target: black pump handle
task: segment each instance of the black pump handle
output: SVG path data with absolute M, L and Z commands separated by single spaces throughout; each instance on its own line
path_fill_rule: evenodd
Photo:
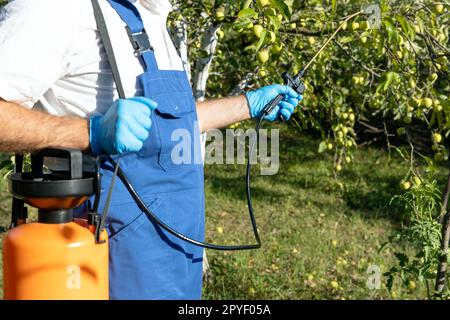
M 299 94 L 303 94 L 305 90 L 305 86 L 301 80 L 301 76 L 295 76 L 297 77 L 293 78 L 287 73 L 283 73 L 282 76 L 285 85 L 288 86 L 293 89 Z M 280 94 L 265 107 L 263 111 L 262 117 L 271 113 L 280 102 L 284 99 L 284 95 Z
M 45 148 L 34 154 L 31 157 L 32 172 L 35 174 L 42 174 L 43 164 L 43 160 L 45 157 L 65 159 L 69 159 L 69 170 L 71 179 L 83 179 L 83 155 L 81 151 L 77 149 L 67 148 Z

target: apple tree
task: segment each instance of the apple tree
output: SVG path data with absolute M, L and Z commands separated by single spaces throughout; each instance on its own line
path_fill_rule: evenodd
M 307 89 L 301 108 L 292 120 L 295 127 L 306 132 L 317 131 L 323 138 L 317 152 L 332 152 L 334 156 L 334 167 L 336 175 L 347 165 L 350 171 L 354 149 L 371 134 L 378 134 L 377 139 L 384 140 L 389 151 L 396 151 L 409 169 L 408 174 L 398 183 L 403 193 L 394 199 L 405 206 L 406 221 L 404 229 L 389 240 L 410 242 L 416 249 L 414 256 L 397 251 L 398 264 L 386 272 L 388 288 L 397 276 L 406 286 L 413 280 L 428 284 L 434 282 L 436 294 L 445 294 L 444 282 L 446 273 L 450 218 L 447 207 L 450 190 L 450 185 L 444 190 L 438 190 L 434 174 L 437 167 L 448 160 L 448 146 L 445 142 L 450 132 L 449 62 L 450 56 L 449 36 L 450 4 L 445 1 L 412 0 L 402 1 L 383 0 L 378 2 L 321 0 L 195 1 L 175 1 L 176 10 L 170 25 L 187 67 L 191 70 L 195 96 L 200 99 L 237 94 L 249 89 L 274 82 L 283 82 L 280 76 L 283 70 L 295 74 L 307 63 L 347 16 L 375 4 L 375 10 L 371 16 L 361 14 L 342 26 L 342 30 L 311 66 L 304 79 Z M 419 170 L 419 163 L 426 162 L 426 170 Z

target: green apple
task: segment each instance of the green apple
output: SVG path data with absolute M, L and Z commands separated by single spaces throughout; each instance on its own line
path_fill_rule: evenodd
M 258 24 L 253 26 L 253 31 L 254 35 L 258 38 L 260 38 L 262 33 L 264 29 L 265 28 L 261 25 Z
M 265 69 L 261 69 L 259 70 L 259 74 L 261 77 L 265 77 L 267 74 L 266 70 Z
M 401 187 L 403 190 L 407 190 L 411 188 L 411 183 L 409 181 L 405 181 L 401 183 Z
M 438 78 L 438 74 L 436 73 L 432 73 L 430 76 L 430 80 L 431 82 L 435 82 Z
M 439 14 L 443 12 L 444 11 L 444 7 L 442 3 L 439 3 L 435 5 L 435 12 Z
M 225 15 L 224 12 L 224 8 L 218 8 L 215 13 L 215 17 L 217 21 L 221 21 L 224 20 Z
M 259 6 L 264 7 L 268 6 L 270 3 L 270 1 L 268 0 L 258 0 L 257 2 Z
M 442 135 L 438 133 L 434 133 L 433 135 L 433 139 L 436 143 L 440 143 L 442 140 Z
M 269 51 L 266 49 L 259 51 L 258 54 L 258 58 L 261 63 L 266 63 L 269 59 Z
M 444 156 L 440 153 L 436 153 L 434 156 L 434 160 L 437 162 L 439 162 L 443 160 L 444 158 Z
M 218 39 L 222 39 L 223 38 L 225 34 L 224 35 L 224 31 L 220 30 L 219 31 L 218 29 L 217 34 Z
M 355 121 L 355 115 L 352 113 L 349 114 L 349 119 L 351 122 Z
M 283 45 L 281 43 L 280 45 L 276 44 L 272 46 L 272 52 L 276 54 L 277 54 L 281 53 L 283 49 Z
M 448 62 L 447 58 L 444 56 L 440 56 L 442 57 L 438 57 L 436 60 L 439 64 L 444 65 L 446 65 Z
M 361 30 L 365 30 L 369 29 L 369 25 L 367 21 L 363 21 L 359 24 L 361 25 L 359 26 Z
M 398 131 L 396 131 L 398 136 L 402 136 L 406 133 L 406 129 L 403 127 L 401 127 L 396 130 Z
M 433 101 L 432 99 L 427 97 L 428 98 L 423 98 L 421 102 L 421 104 L 427 108 L 429 108 L 433 105 Z

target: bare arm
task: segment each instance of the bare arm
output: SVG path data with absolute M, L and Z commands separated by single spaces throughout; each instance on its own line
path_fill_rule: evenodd
M 245 96 L 242 95 L 238 96 L 212 100 L 198 103 L 197 106 L 198 119 L 201 132 L 204 132 L 210 129 L 221 128 L 240 121 L 250 119 L 250 114 L 248 105 Z
M 0 98 L 0 152 L 31 152 L 48 147 L 64 147 L 75 148 L 85 150 L 89 148 L 89 138 L 88 123 L 85 119 L 74 117 L 60 117 L 33 110 L 30 110 L 11 102 L 6 102 Z

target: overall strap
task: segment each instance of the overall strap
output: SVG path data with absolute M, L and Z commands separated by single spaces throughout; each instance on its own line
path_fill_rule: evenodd
M 158 69 L 153 47 L 151 45 L 143 23 L 142 18 L 137 8 L 128 0 L 107 0 L 125 23 L 127 32 L 135 52 L 135 56 L 141 60 L 145 71 L 153 71 Z
M 126 95 L 124 89 L 114 52 L 112 45 L 107 27 L 104 16 L 99 5 L 98 0 L 91 0 L 94 10 L 94 14 L 99 32 L 104 45 L 106 54 L 111 68 L 114 81 L 118 92 L 119 98 L 126 99 Z

